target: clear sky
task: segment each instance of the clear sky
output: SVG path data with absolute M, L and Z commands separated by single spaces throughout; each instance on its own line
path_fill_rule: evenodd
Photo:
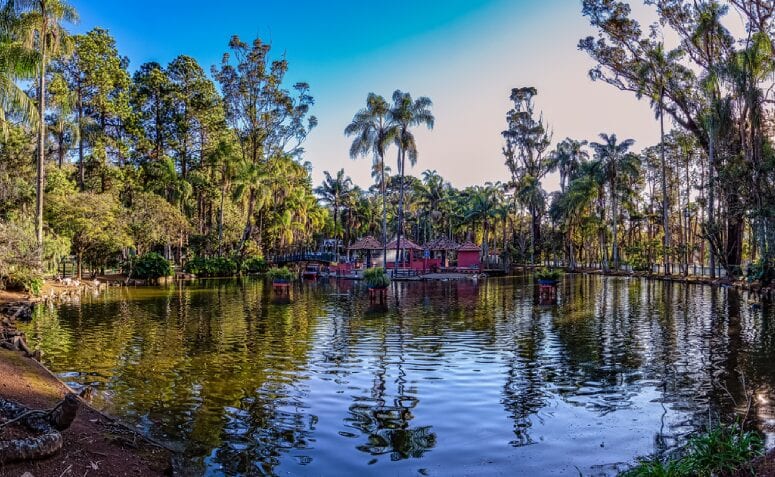
M 575 47 L 580 38 L 594 32 L 581 14 L 580 0 L 395 0 L 388 2 L 373 0 L 227 0 L 220 2 L 197 0 L 135 0 L 128 2 L 93 0 L 71 0 L 82 18 L 71 30 L 84 33 L 97 25 L 112 31 L 121 54 L 130 57 L 130 71 L 151 60 L 165 64 L 179 54 L 194 56 L 208 73 L 211 65 L 218 64 L 230 37 L 235 34 L 248 42 L 257 35 L 272 42 L 275 53 L 288 55 L 290 81 L 308 81 L 316 101 L 313 111 L 320 121 L 306 143 L 306 159 L 313 163 L 313 182 L 319 184 L 324 170 L 333 171 L 343 168 L 361 186 L 370 184 L 370 159 L 350 160 L 348 156 L 349 140 L 342 131 L 371 91 L 389 97 L 395 88 L 432 98 L 437 125 L 432 132 L 418 131 L 419 162 L 411 172 L 418 176 L 424 169 L 434 169 L 458 187 L 508 178 L 502 155 L 500 131 L 504 129 L 509 93 L 512 87 L 535 86 L 540 91 L 536 103 L 553 131 L 555 142 L 567 137 L 594 140 L 599 132 L 616 133 L 619 137 L 636 139 L 636 150 L 658 141 L 658 126 L 646 102 L 601 83 L 593 83 L 586 75 L 592 61 Z M 548 178 L 544 185 L 551 190 L 557 185 L 554 178 Z

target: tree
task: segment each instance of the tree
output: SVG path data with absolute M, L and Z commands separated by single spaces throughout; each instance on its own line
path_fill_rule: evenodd
M 432 130 L 435 120 L 431 111 L 432 103 L 428 97 L 419 97 L 414 101 L 409 93 L 395 90 L 392 97 L 393 103 L 389 115 L 389 119 L 395 125 L 394 140 L 398 148 L 398 159 L 397 163 L 399 178 L 399 194 L 397 228 L 396 257 L 397 262 L 400 251 L 404 214 L 404 188 L 405 162 L 408 154 L 409 162 L 413 165 L 417 162 L 418 154 L 415 138 L 411 130 L 412 127 L 423 125 Z
M 295 96 L 284 88 L 284 79 L 288 66 L 286 59 L 270 60 L 271 46 L 256 38 L 250 46 L 234 36 L 229 43 L 230 53 L 224 54 L 220 69 L 213 67 L 212 72 L 222 89 L 226 118 L 238 136 L 244 161 L 255 166 L 286 156 L 299 157 L 303 152 L 302 145 L 309 131 L 317 125 L 317 118 L 307 115 L 313 102 L 308 83 L 297 83 L 293 85 Z M 245 242 L 252 236 L 255 204 L 258 197 L 258 184 L 248 185 L 247 217 L 243 235 L 239 247 L 241 251 Z M 232 65 L 232 54 L 236 63 Z
M 365 155 L 371 152 L 374 156 L 373 164 L 379 168 L 379 183 L 382 196 L 382 225 L 383 263 L 387 263 L 387 199 L 385 173 L 385 151 L 389 144 L 395 141 L 396 129 L 390 120 L 390 106 L 384 97 L 369 92 L 366 102 L 366 107 L 358 111 L 351 122 L 345 129 L 345 136 L 355 136 L 350 148 L 350 157 L 354 158 Z
M 54 232 L 71 240 L 73 250 L 77 259 L 77 274 L 80 279 L 82 275 L 84 256 L 88 254 L 94 259 L 106 260 L 119 253 L 123 249 L 131 245 L 131 239 L 128 234 L 125 222 L 122 216 L 122 207 L 116 198 L 111 194 L 79 193 L 53 195 L 51 200 L 47 203 L 47 221 Z
M 600 133 L 601 143 L 591 142 L 591 147 L 595 150 L 596 158 L 600 163 L 603 177 L 608 186 L 610 196 L 612 217 L 612 248 L 613 266 L 615 270 L 619 270 L 618 224 L 619 216 L 619 199 L 621 182 L 620 175 L 638 175 L 639 160 L 636 155 L 626 153 L 634 143 L 634 139 L 627 139 L 619 142 L 615 134 Z
M 539 93 L 532 87 L 512 88 L 510 99 L 515 106 L 506 113 L 507 129 L 501 133 L 505 141 L 503 151 L 511 176 L 511 187 L 521 192 L 515 193 L 515 200 L 521 196 L 531 215 L 531 264 L 535 263 L 535 250 L 540 241 L 540 227 L 544 201 L 540 181 L 551 170 L 551 163 L 544 155 L 551 142 L 550 134 L 546 130 L 542 117 L 535 119 L 534 108 L 534 97 Z
M 38 121 L 36 200 L 36 237 L 39 250 L 39 255 L 42 259 L 43 247 L 43 221 L 44 203 L 43 194 L 45 186 L 44 181 L 44 168 L 46 148 L 46 126 L 44 120 L 46 109 L 46 79 L 48 67 L 51 60 L 61 54 L 67 54 L 71 49 L 71 40 L 61 22 L 76 22 L 78 17 L 75 9 L 63 0 L 16 0 L 15 4 L 22 12 L 21 21 L 23 33 L 26 37 L 26 47 L 35 49 L 39 54 L 37 81 Z
M 345 175 L 344 168 L 336 172 L 336 176 L 332 176 L 328 171 L 324 171 L 325 178 L 322 184 L 315 191 L 325 203 L 327 203 L 332 207 L 334 224 L 334 237 L 339 237 L 338 216 L 339 210 L 346 198 L 349 194 L 352 187 L 352 180 Z
M 0 9 L 0 125 L 3 129 L 4 134 L 8 134 L 8 122 L 5 114 L 12 113 L 20 117 L 21 122 L 32 124 L 37 124 L 39 117 L 34 103 L 17 81 L 22 80 L 30 80 L 34 78 L 39 67 L 39 54 L 35 49 L 25 44 L 22 28 L 22 22 L 18 14 L 15 2 L 6 1 Z

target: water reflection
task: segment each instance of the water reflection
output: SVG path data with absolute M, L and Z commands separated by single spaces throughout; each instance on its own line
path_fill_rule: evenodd
M 178 447 L 187 456 L 191 473 L 214 475 L 364 475 L 523 473 L 531 475 L 582 473 L 612 474 L 639 455 L 668 452 L 711 419 L 727 418 L 750 407 L 748 424 L 762 430 L 772 443 L 775 429 L 772 310 L 750 310 L 745 297 L 733 290 L 634 279 L 566 276 L 559 287 L 559 306 L 535 308 L 535 288 L 528 277 L 484 281 L 397 283 L 388 293 L 387 307 L 370 304 L 363 284 L 336 280 L 295 284 L 290 302 L 278 303 L 269 285 L 260 280 L 212 280 L 159 289 L 119 289 L 56 309 L 40 310 L 26 331 L 56 372 L 75 386 L 94 385 L 96 404 Z

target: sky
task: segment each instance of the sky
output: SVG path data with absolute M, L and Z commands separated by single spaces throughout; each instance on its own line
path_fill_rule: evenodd
M 419 160 L 410 173 L 419 176 L 425 169 L 434 169 L 458 188 L 509 178 L 501 151 L 506 111 L 510 110 L 509 94 L 513 87 L 534 86 L 539 92 L 535 102 L 552 132 L 555 144 L 566 137 L 593 140 L 602 132 L 636 140 L 636 150 L 658 142 L 658 125 L 647 102 L 600 82 L 592 82 L 586 74 L 594 62 L 576 48 L 579 38 L 595 33 L 581 13 L 581 0 L 394 0 L 387 2 L 364 0 L 229 0 L 218 3 L 200 0 L 135 0 L 128 2 L 93 0 L 71 0 L 81 18 L 70 30 L 80 34 L 98 26 L 108 29 L 115 38 L 120 54 L 129 57 L 132 71 L 147 60 L 166 64 L 180 53 L 195 57 L 206 71 L 219 63 L 232 34 L 248 42 L 257 36 L 271 43 L 274 54 L 285 55 L 289 62 L 288 83 L 308 81 L 315 103 L 312 112 L 320 121 L 305 143 L 305 157 L 313 166 L 313 185 L 322 182 L 323 172 L 343 169 L 359 186 L 370 186 L 371 157 L 351 161 L 348 154 L 350 141 L 342 132 L 371 91 L 389 98 L 396 89 L 431 98 L 436 122 L 433 131 L 417 130 Z M 554 190 L 558 182 L 552 175 L 543 181 L 546 189 Z M 636 5 L 635 12 L 648 22 L 650 12 Z M 388 151 L 388 164 L 395 162 L 395 150 Z

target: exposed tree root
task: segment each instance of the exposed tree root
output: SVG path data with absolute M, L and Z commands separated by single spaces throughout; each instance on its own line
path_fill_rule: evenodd
M 0 464 L 14 461 L 40 459 L 51 455 L 62 449 L 63 439 L 60 431 L 67 429 L 75 418 L 79 405 L 78 397 L 69 392 L 55 407 L 49 410 L 31 410 L 12 401 L 0 399 L 0 416 L 5 416 L 8 420 L 0 424 Z M 31 437 L 3 440 L 2 435 L 3 429 L 12 424 L 20 425 L 30 433 Z

